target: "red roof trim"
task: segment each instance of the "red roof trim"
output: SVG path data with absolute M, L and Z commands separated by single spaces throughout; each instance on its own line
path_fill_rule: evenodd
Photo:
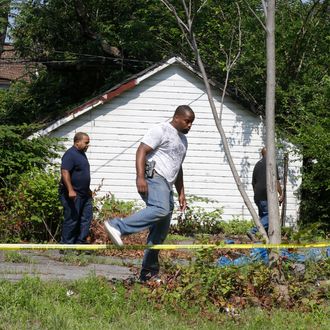
M 73 114 L 79 113 L 79 112 L 100 102 L 103 104 L 120 95 L 124 92 L 135 87 L 137 85 L 137 81 L 138 80 L 134 79 L 128 82 L 123 84 L 112 90 L 111 90 L 104 94 L 100 96 L 98 96 L 75 108 L 68 113 L 68 115 Z

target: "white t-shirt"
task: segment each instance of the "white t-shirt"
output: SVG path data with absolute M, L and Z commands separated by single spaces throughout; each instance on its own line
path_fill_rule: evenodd
M 170 123 L 166 122 L 150 128 L 143 138 L 141 142 L 149 146 L 154 150 L 146 156 L 148 161 L 154 160 L 156 162 L 155 167 L 156 172 L 162 176 L 171 184 L 175 182 L 179 171 L 185 157 L 188 145 L 186 136 L 175 128 Z

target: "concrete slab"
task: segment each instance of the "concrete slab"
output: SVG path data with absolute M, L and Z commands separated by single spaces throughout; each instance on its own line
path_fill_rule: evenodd
M 33 276 L 38 277 L 43 280 L 75 280 L 87 277 L 91 275 L 102 276 L 110 280 L 115 279 L 119 280 L 126 279 L 135 276 L 131 265 L 141 264 L 141 260 L 131 260 L 114 257 L 93 256 L 79 257 L 73 257 L 72 263 L 68 258 L 64 258 L 56 251 L 49 251 L 45 252 L 35 251 L 15 251 L 22 256 L 22 262 L 10 262 L 10 257 L 5 255 L 10 252 L 0 251 L 0 280 L 3 279 L 13 281 L 19 281 L 25 276 Z M 79 266 L 79 260 L 83 261 Z

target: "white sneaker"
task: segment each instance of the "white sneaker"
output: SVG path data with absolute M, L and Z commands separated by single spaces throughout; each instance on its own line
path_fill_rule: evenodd
M 120 247 L 124 245 L 121 239 L 121 233 L 108 222 L 110 221 L 105 221 L 104 224 L 106 230 L 111 240 L 116 246 Z

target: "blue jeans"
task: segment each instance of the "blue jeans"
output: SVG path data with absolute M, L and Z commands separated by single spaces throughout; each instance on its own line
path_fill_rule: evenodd
M 261 223 L 263 226 L 267 234 L 268 234 L 268 228 L 269 224 L 268 215 L 268 202 L 266 201 L 255 201 L 256 204 L 258 208 L 258 213 Z M 253 234 L 257 233 L 258 232 L 258 228 L 257 227 L 253 227 L 250 232 Z
M 156 173 L 155 173 L 153 178 L 147 178 L 148 188 L 148 194 L 140 196 L 146 204 L 147 207 L 134 214 L 123 219 L 116 218 L 111 221 L 111 225 L 120 231 L 121 235 L 127 235 L 149 229 L 149 234 L 147 238 L 147 245 L 162 244 L 167 236 L 174 206 L 173 192 L 169 184 L 166 179 Z M 141 273 L 141 278 L 145 277 L 148 274 L 152 276 L 157 275 L 159 271 L 159 259 L 158 261 L 159 250 L 146 249 L 144 255 Z
M 93 209 L 92 198 L 89 196 L 83 197 L 78 195 L 74 200 L 69 198 L 66 194 L 63 193 L 59 196 L 64 209 L 64 218 L 62 230 L 61 244 L 85 244 L 87 236 L 89 235 L 89 231 L 93 215 Z

